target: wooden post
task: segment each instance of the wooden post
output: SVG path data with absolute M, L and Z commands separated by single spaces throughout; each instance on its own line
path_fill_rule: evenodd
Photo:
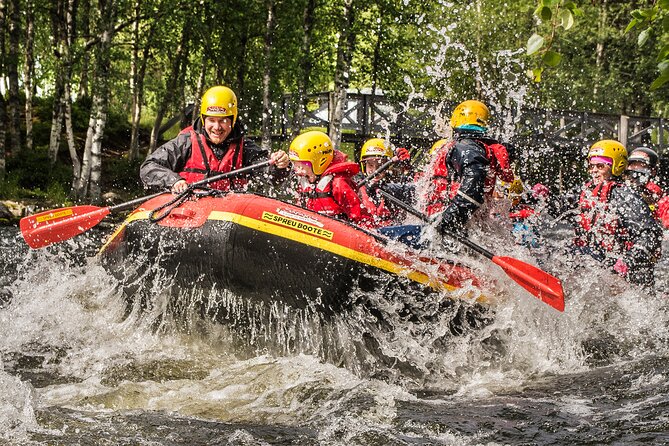
M 659 118 L 658 123 L 658 139 L 659 153 L 663 153 L 666 146 L 665 144 L 664 137 L 664 120 L 663 118 Z
M 628 127 L 629 121 L 629 117 L 625 115 L 621 115 L 619 124 L 618 133 L 618 140 L 623 146 L 627 146 Z

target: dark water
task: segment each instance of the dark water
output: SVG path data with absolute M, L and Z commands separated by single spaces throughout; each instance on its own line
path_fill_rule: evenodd
M 560 314 L 508 283 L 492 266 L 487 272 L 498 279 L 501 301 L 491 325 L 455 336 L 449 332 L 448 320 L 435 316 L 418 321 L 394 317 L 394 303 L 378 301 L 388 323 L 376 332 L 373 318 L 361 308 L 329 321 L 312 314 L 291 314 L 279 308 L 268 309 L 265 322 L 244 330 L 212 323 L 187 312 L 180 320 L 155 316 L 167 307 L 167 290 L 159 287 L 151 290 L 156 297 L 155 312 L 126 314 L 125 301 L 114 280 L 91 258 L 103 234 L 92 234 L 46 250 L 28 252 L 15 229 L 0 229 L 0 294 L 5 301 L 0 311 L 0 444 L 257 445 L 328 445 L 669 444 L 669 353 L 668 302 L 661 292 L 653 296 L 632 288 L 618 278 L 592 268 L 562 274 L 569 297 L 565 313 Z M 667 290 L 667 260 L 658 266 L 659 288 Z M 243 305 L 243 296 L 225 296 L 233 307 Z M 519 248 L 508 255 L 525 256 Z

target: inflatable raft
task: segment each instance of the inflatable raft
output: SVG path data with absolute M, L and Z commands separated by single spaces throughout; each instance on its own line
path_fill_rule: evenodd
M 101 249 L 100 256 L 107 268 L 118 273 L 128 261 L 140 265 L 157 261 L 178 286 L 224 289 L 261 303 L 281 302 L 293 308 L 315 307 L 318 311 L 335 312 L 354 303 L 352 296 L 374 292 L 388 293 L 398 289 L 430 293 L 437 292 L 455 300 L 485 303 L 480 281 L 470 269 L 454 261 L 424 257 L 403 245 L 361 228 L 275 199 L 253 194 L 235 194 L 195 197 L 161 210 L 174 196 L 166 194 L 147 201 L 129 215 Z

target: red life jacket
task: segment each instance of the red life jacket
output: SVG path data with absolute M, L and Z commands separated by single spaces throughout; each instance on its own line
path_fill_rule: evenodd
M 335 150 L 334 159 L 330 165 L 321 175 L 316 183 L 311 183 L 304 177 L 300 178 L 297 191 L 299 195 L 300 204 L 310 210 L 333 217 L 345 217 L 352 221 L 358 221 L 364 218 L 360 204 L 360 199 L 355 191 L 351 178 L 360 172 L 358 164 L 348 161 L 342 152 Z M 343 189 L 350 190 L 353 194 L 348 199 L 349 203 L 340 203 L 335 200 L 334 191 Z
M 591 182 L 587 183 L 579 198 L 579 233 L 575 241 L 576 246 L 594 245 L 607 251 L 623 252 L 632 248 L 632 244 L 626 241 L 627 231 L 621 226 L 617 216 L 609 210 L 610 192 L 621 183 L 611 180 L 595 185 Z
M 188 183 L 192 183 L 223 173 L 227 173 L 234 169 L 238 169 L 242 167 L 243 157 L 243 140 L 231 142 L 226 153 L 220 160 L 216 157 L 206 141 L 206 138 L 199 134 L 191 126 L 184 129 L 180 134 L 190 134 L 191 146 L 191 155 L 184 168 L 179 174 Z M 225 179 L 208 184 L 208 187 L 219 190 L 226 191 L 232 188 L 236 190 L 242 189 L 249 181 L 243 178 L 236 178 L 232 180 Z
M 432 165 L 431 185 L 428 191 L 426 213 L 430 216 L 442 211 L 448 202 L 454 198 L 460 186 L 458 182 L 452 180 L 449 174 L 447 164 L 449 154 L 456 141 L 451 141 L 441 146 L 437 151 L 436 159 Z M 480 140 L 474 139 L 484 147 L 489 164 L 488 172 L 484 184 L 484 192 L 486 196 L 491 196 L 498 178 L 507 182 L 513 181 L 515 177 L 511 167 L 508 151 L 505 146 L 499 143 L 487 144 Z

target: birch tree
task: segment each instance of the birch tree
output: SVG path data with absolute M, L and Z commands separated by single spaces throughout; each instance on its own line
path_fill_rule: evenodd
M 10 0 L 9 7 L 9 50 L 6 61 L 6 72 L 9 86 L 8 97 L 9 119 L 9 133 L 11 144 L 11 151 L 13 156 L 17 156 L 21 151 L 21 147 L 20 118 L 21 108 L 19 96 L 19 78 L 18 74 L 19 54 L 19 46 L 21 38 L 20 0 Z
M 100 13 L 99 40 L 97 47 L 95 71 L 93 81 L 94 88 L 92 96 L 92 104 L 84 151 L 81 173 L 75 195 L 79 198 L 89 198 L 97 202 L 101 196 L 102 139 L 106 125 L 110 90 L 109 91 L 110 57 L 110 49 L 115 30 L 115 22 L 118 4 L 116 0 L 100 0 Z
M 267 16 L 264 41 L 264 67 L 262 81 L 263 92 L 262 119 L 262 136 L 261 145 L 263 149 L 271 150 L 272 124 L 272 115 L 271 104 L 272 100 L 270 87 L 272 74 L 272 50 L 275 28 L 275 18 L 276 10 L 274 0 L 265 0 Z
M 33 149 L 33 108 L 32 104 L 33 90 L 33 79 L 35 66 L 34 55 L 34 37 L 35 33 L 34 26 L 34 0 L 26 0 L 26 8 L 25 59 L 26 57 L 24 68 L 23 79 L 25 98 L 25 113 L 26 135 L 26 147 L 29 151 Z
M 6 150 L 6 128 L 5 124 L 6 120 L 6 104 L 4 95 L 0 94 L 0 180 L 4 180 L 6 173 L 6 162 L 5 158 Z M 0 0 L 0 72 L 4 77 L 5 69 L 5 31 L 4 33 L 6 22 L 6 4 L 5 0 Z
M 353 0 L 344 0 L 343 7 L 343 19 L 339 29 L 340 35 L 338 41 L 337 59 L 334 76 L 334 90 L 331 96 L 331 112 L 329 134 L 334 146 L 339 148 L 341 140 L 341 128 L 343 124 L 344 112 L 346 106 L 347 96 L 347 91 L 349 84 L 349 75 L 355 40 L 355 34 L 353 28 L 355 20 L 355 9 L 353 4 Z

